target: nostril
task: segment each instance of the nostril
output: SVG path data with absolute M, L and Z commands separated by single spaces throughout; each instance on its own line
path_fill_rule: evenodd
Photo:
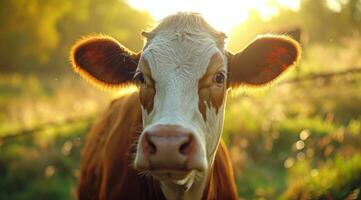
M 186 155 L 190 152 L 192 140 L 191 137 L 188 137 L 187 140 L 185 140 L 183 144 L 181 144 L 179 148 L 179 152 L 184 155 Z
M 157 150 L 155 145 L 151 142 L 149 144 L 149 153 L 151 154 L 155 154 Z
M 149 154 L 155 154 L 157 150 L 156 146 L 151 140 L 149 136 L 146 137 L 146 142 L 147 146 L 146 144 L 147 147 L 146 147 Z

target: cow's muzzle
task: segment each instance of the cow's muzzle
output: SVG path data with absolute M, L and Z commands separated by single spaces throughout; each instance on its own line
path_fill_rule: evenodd
M 135 161 L 135 168 L 139 170 L 148 170 L 152 173 L 175 172 L 171 174 L 186 174 L 193 170 L 204 171 L 206 167 L 206 159 L 201 150 L 200 145 L 197 141 L 194 134 L 191 130 L 175 125 L 155 125 L 143 132 L 140 138 Z

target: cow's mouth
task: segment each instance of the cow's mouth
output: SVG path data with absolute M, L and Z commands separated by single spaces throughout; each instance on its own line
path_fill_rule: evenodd
M 167 168 L 163 168 L 165 169 L 160 169 L 150 170 L 150 174 L 156 179 L 160 181 L 171 181 L 177 184 L 182 184 L 188 180 L 193 174 L 194 170 L 183 170 Z

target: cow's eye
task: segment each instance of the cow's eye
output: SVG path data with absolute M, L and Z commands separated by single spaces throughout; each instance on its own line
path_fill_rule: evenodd
M 137 82 L 141 84 L 145 84 L 145 80 L 144 75 L 142 72 L 136 72 L 136 73 L 133 79 Z
M 225 73 L 223 72 L 217 72 L 214 76 L 214 82 L 217 84 L 223 84 L 225 82 L 226 78 Z

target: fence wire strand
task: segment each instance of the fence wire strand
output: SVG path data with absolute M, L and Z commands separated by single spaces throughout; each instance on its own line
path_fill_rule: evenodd
M 274 86 L 278 86 L 288 84 L 294 84 L 309 81 L 314 81 L 323 79 L 327 79 L 334 78 L 342 76 L 352 75 L 356 74 L 361 73 L 361 67 L 353 67 L 348 69 L 336 72 L 313 73 L 306 75 L 279 82 Z M 2 135 L 5 135 L 1 137 L 0 138 L 0 143 L 4 142 L 8 140 L 24 136 L 34 134 L 32 133 L 38 132 L 45 129 L 45 127 L 54 126 L 62 126 L 60 125 L 75 123 L 81 121 L 85 121 L 90 122 L 95 118 L 93 117 L 84 117 L 82 118 L 70 118 L 64 121 L 60 122 L 51 122 L 39 125 L 35 127 L 30 129 L 26 129 L 14 132 L 10 132 Z

